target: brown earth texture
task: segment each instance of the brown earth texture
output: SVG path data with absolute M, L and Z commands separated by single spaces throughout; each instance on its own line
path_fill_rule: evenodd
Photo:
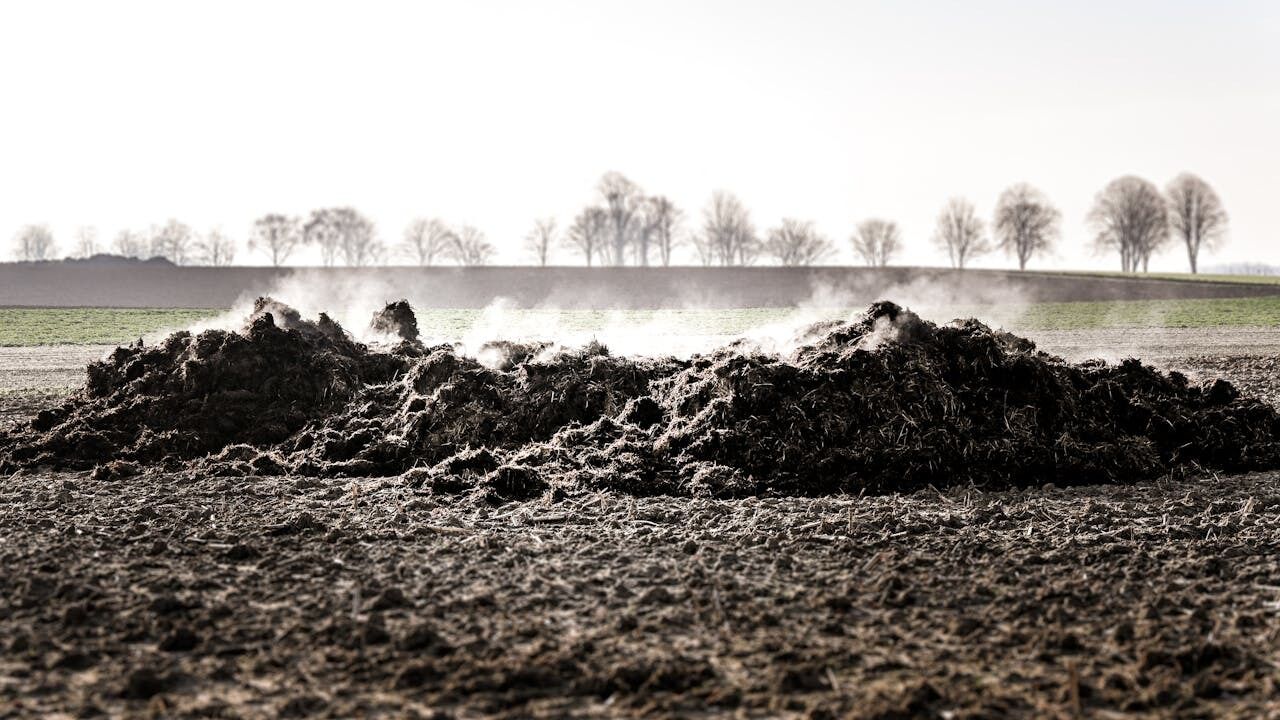
M 415 348 L 406 323 L 388 325 L 400 349 L 374 353 L 264 305 L 272 317 L 235 334 L 122 351 L 90 370 L 85 387 L 65 399 L 10 393 L 1 396 L 0 575 L 0 715 L 15 717 L 1280 717 L 1280 477 L 1275 472 L 1276 348 L 1221 354 L 1212 344 L 1176 343 L 1185 353 L 1161 356 L 1158 368 L 1061 362 L 1012 337 L 971 325 L 938 328 L 890 307 L 873 308 L 862 321 L 814 329 L 789 357 L 768 359 L 740 348 L 700 360 L 635 362 L 581 349 L 547 360 L 542 348 L 501 348 L 497 362 L 476 366 L 442 348 Z M 316 382 L 269 392 L 275 404 L 212 361 L 255 363 L 269 345 L 276 368 Z M 1106 338 L 1056 339 L 1060 347 L 1106 345 Z M 212 406 L 235 426 L 197 424 Z M 583 401 L 555 394 L 572 378 Z M 292 352 L 319 342 L 326 356 Z M 547 394 L 530 391 L 531 377 L 545 379 Z

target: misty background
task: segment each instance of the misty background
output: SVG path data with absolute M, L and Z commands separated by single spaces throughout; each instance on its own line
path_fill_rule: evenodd
M 254 220 L 269 213 L 304 216 L 315 208 L 352 206 L 372 220 L 382 241 L 394 246 L 413 217 L 437 217 L 484 232 L 498 264 L 533 262 L 523 241 L 538 218 L 555 217 L 563 230 L 584 206 L 598 201 L 597 184 L 605 171 L 620 171 L 648 192 L 668 196 L 695 226 L 715 190 L 736 194 L 762 233 L 788 216 L 811 221 L 837 248 L 827 262 L 857 263 L 848 239 L 860 221 L 878 216 L 898 223 L 903 244 L 894 264 L 945 265 L 948 257 L 930 241 L 939 211 L 953 195 L 966 197 L 989 224 L 998 194 L 1018 181 L 1038 187 L 1063 214 L 1056 254 L 1032 266 L 1116 269 L 1116 255 L 1094 255 L 1087 217 L 1097 193 L 1118 176 L 1136 174 L 1162 187 L 1184 170 L 1211 182 L 1231 216 L 1229 242 L 1201 264 L 1276 261 L 1280 101 L 1280 8 L 1265 2 L 893 3 L 799 2 L 493 3 L 227 3 L 202 7 L 151 2 L 10 4 L 0 8 L 0 205 L 0 235 L 5 241 L 24 224 L 48 224 L 65 255 L 79 226 L 95 226 L 104 249 L 121 229 L 145 230 L 175 217 L 202 234 L 215 226 L 242 245 Z M 1149 269 L 1185 271 L 1186 256 L 1173 241 Z M 1016 267 L 1013 258 L 995 253 L 973 261 L 975 267 Z M 292 264 L 320 264 L 319 250 L 309 246 L 290 259 Z M 557 247 L 551 262 L 580 265 L 582 257 Z M 240 248 L 236 264 L 269 262 Z M 675 261 L 698 263 L 686 247 Z

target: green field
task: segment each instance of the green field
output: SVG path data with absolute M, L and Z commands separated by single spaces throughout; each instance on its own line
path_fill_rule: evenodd
M 207 310 L 160 309 L 61 308 L 0 308 L 0 346 L 22 346 L 60 344 L 118 344 L 133 341 L 141 336 L 167 330 L 180 329 L 218 313 Z
M 936 321 L 958 316 L 974 316 L 1015 331 L 1156 327 L 1179 328 L 1280 326 L 1280 296 L 1252 298 L 1050 303 L 1008 306 L 956 306 L 945 308 L 917 308 Z M 797 311 L 774 308 L 722 310 L 668 310 L 598 311 L 506 310 L 499 314 L 478 310 L 424 310 L 418 314 L 424 334 L 440 338 L 460 338 L 469 333 L 482 335 L 489 329 L 505 335 L 551 336 L 559 332 L 582 333 L 619 325 L 631 326 L 640 332 L 675 335 L 737 335 L 757 326 L 795 319 Z M 0 308 L 0 347 L 63 344 L 119 344 L 189 326 L 219 314 L 210 310 Z M 848 317 L 858 309 L 835 308 L 802 312 L 805 319 Z

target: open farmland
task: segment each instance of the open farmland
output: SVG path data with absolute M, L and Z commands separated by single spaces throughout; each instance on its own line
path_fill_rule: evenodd
M 0 703 L 17 715 L 556 717 L 735 715 L 746 717 L 1108 717 L 1121 715 L 1258 717 L 1280 712 L 1280 595 L 1274 585 L 1280 506 L 1276 472 L 1228 473 L 1180 467 L 1166 475 L 1075 487 L 1074 477 L 1030 476 L 1011 489 L 940 477 L 914 493 L 749 491 L 744 498 L 681 491 L 655 497 L 561 465 L 576 450 L 565 443 L 545 460 L 561 474 L 601 479 L 589 490 L 551 477 L 552 490 L 531 492 L 500 473 L 356 472 L 339 462 L 308 473 L 270 469 L 257 451 L 224 453 L 207 462 L 103 465 L 91 471 L 18 469 L 0 492 L 0 563 L 19 570 L 0 580 L 0 632 L 5 638 Z M 1008 327 L 1069 358 L 1134 354 L 1203 382 L 1221 376 L 1273 406 L 1280 398 L 1275 300 L 1267 296 L 956 307 L 955 315 L 1009 313 Z M 457 338 L 505 330 L 590 338 L 620 327 L 643 336 L 711 336 L 714 345 L 757 327 L 787 323 L 791 309 L 490 311 L 468 308 L 422 310 L 416 323 L 425 336 Z M 0 393 L 1 422 L 26 422 L 83 382 L 83 363 L 109 348 L 84 342 L 85 326 L 44 308 L 9 309 L 11 346 L 0 350 L 10 389 Z M 501 373 L 445 357 L 425 367 L 448 368 L 454 412 L 423 426 L 448 425 L 475 398 L 489 398 Z M 181 376 L 202 396 L 204 354 L 174 360 L 148 355 L 143 387 Z M 375 393 L 352 405 L 337 436 L 371 435 L 363 423 L 378 405 L 415 402 Z M 139 315 L 109 310 L 94 315 L 96 337 L 135 341 Z M 143 317 L 157 329 L 209 318 L 213 311 L 149 311 Z M 596 425 L 614 456 L 640 452 L 639 437 Z M 130 448 L 182 447 L 181 436 L 142 432 Z M 567 370 L 604 381 L 607 364 L 587 357 Z M 491 420 L 450 432 L 474 432 L 523 410 L 498 406 Z M 272 462 L 293 462 L 295 439 L 270 453 Z M 804 320 L 857 315 L 840 308 L 805 313 Z M 154 401 L 124 394 L 116 413 Z M 891 341 L 873 352 L 887 364 L 896 358 Z M 1020 369 L 1016 344 L 997 353 Z M 627 386 L 632 369 L 610 370 Z

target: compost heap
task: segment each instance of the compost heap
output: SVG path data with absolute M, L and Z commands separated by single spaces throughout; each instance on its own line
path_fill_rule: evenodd
M 1280 416 L 1266 403 L 1241 397 L 1225 380 L 1199 386 L 1178 373 L 1162 373 L 1138 362 L 1070 364 L 1036 350 L 1033 343 L 968 319 L 939 327 L 889 302 L 876 303 L 859 320 L 811 325 L 788 356 L 765 353 L 741 342 L 690 359 L 614 357 L 600 344 L 565 350 L 549 344 L 493 343 L 471 358 L 452 345 L 422 345 L 409 304 L 394 303 L 375 315 L 372 325 L 399 344 L 375 349 L 357 342 L 324 314 L 313 322 L 271 299 L 261 299 L 242 331 L 177 332 L 156 346 L 122 348 L 88 368 L 87 386 L 64 403 L 0 435 L 0 472 L 40 466 L 126 477 L 152 467 L 229 476 L 268 474 L 337 477 L 397 476 L 414 487 L 507 500 L 606 489 L 638 494 L 712 495 L 877 493 L 966 484 L 994 487 L 1129 481 L 1182 471 L 1280 468 Z

